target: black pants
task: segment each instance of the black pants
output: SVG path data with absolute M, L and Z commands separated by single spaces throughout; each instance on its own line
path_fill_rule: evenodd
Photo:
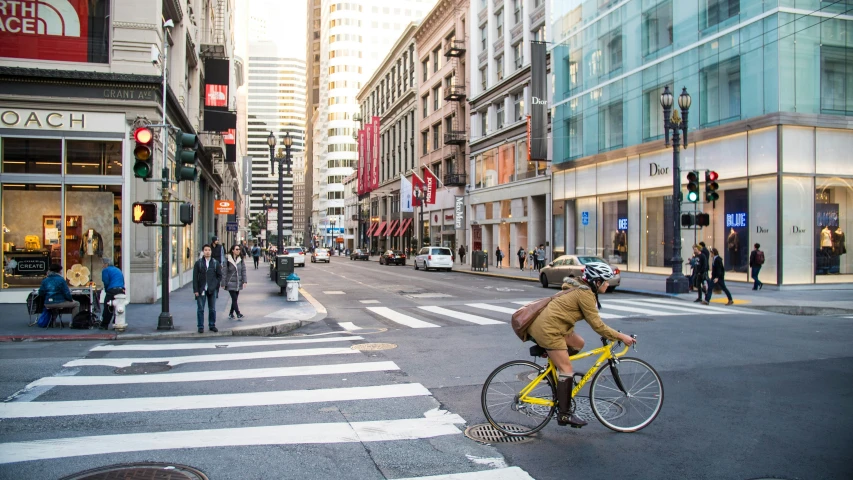
M 727 287 L 723 278 L 719 278 L 715 284 L 712 279 L 708 281 L 708 290 L 706 294 L 705 301 L 709 303 L 713 292 L 714 286 L 718 286 L 727 297 L 728 301 L 732 301 L 733 299 L 731 294 Z
M 108 328 L 110 324 L 113 320 L 114 313 L 113 308 L 107 304 L 114 299 L 116 294 L 125 294 L 125 288 L 113 288 L 105 291 L 104 306 L 103 310 L 102 315 L 101 327 Z
M 259 258 L 258 256 L 254 256 L 253 258 L 254 264 L 255 269 L 258 269 L 259 263 Z
M 238 290 L 228 290 L 231 297 L 231 305 L 229 315 L 236 313 L 236 314 L 240 314 L 238 303 L 238 298 L 240 291 Z

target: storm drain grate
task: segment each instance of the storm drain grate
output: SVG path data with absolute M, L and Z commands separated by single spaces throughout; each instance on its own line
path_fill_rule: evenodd
M 162 463 L 140 463 L 138 464 L 119 464 L 89 470 L 64 477 L 60 480 L 126 480 L 130 479 L 137 480 L 208 480 L 207 476 L 200 471 L 188 466 Z
M 134 363 L 130 366 L 116 369 L 114 373 L 122 375 L 138 375 L 154 373 L 159 373 L 173 369 L 167 362 L 158 362 L 156 363 Z
M 483 443 L 526 443 L 532 441 L 534 438 L 530 436 L 508 436 L 496 429 L 490 424 L 479 424 L 467 427 L 464 433 L 470 439 Z M 501 424 L 502 427 L 509 431 L 521 433 L 529 429 L 513 424 Z
M 367 351 L 373 351 L 394 349 L 397 348 L 397 344 L 385 343 L 365 343 L 361 344 L 352 345 L 350 348 L 354 350 Z

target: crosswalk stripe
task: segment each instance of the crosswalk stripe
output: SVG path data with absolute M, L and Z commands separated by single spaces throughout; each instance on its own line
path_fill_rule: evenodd
M 166 363 L 171 366 L 189 363 L 234 361 L 245 360 L 325 355 L 350 354 L 356 354 L 361 352 L 348 348 L 315 348 L 311 349 L 301 349 L 260 352 L 252 352 L 229 354 L 218 354 L 189 356 L 146 358 L 117 358 L 83 359 L 66 362 L 63 367 L 89 366 L 109 366 L 119 368 L 130 366 L 135 363 Z
M 610 304 L 615 303 L 622 304 L 635 305 L 640 304 L 640 306 L 644 306 L 658 308 L 665 308 L 670 310 L 690 313 L 694 314 L 699 313 L 696 307 L 691 308 L 686 306 L 679 306 L 667 304 L 665 306 L 657 304 L 646 304 L 641 300 L 616 300 L 608 299 L 604 308 L 608 308 Z M 713 311 L 709 312 L 701 312 L 704 313 L 714 315 L 720 314 L 720 312 Z
M 361 330 L 362 328 L 355 325 L 354 323 L 350 322 L 338 322 L 339 325 L 346 330 L 349 331 Z M 356 337 L 359 338 L 363 338 L 361 337 Z
M 643 314 L 653 316 L 669 316 L 680 315 L 679 313 L 667 312 L 662 311 L 658 310 L 652 310 L 633 307 L 610 305 L 612 304 L 607 303 L 602 305 L 602 308 L 609 310 L 625 311 L 630 312 Z
M 289 345 L 359 340 L 363 337 L 352 336 L 350 337 L 330 337 L 295 339 L 274 339 L 259 341 L 231 342 L 193 343 L 165 344 L 156 343 L 152 344 L 108 345 L 94 347 L 89 351 L 146 351 L 191 350 L 214 349 L 246 347 Z
M 12 402 L 0 403 L 0 418 L 29 418 L 164 411 L 302 404 L 341 401 L 382 399 L 432 395 L 425 387 L 419 383 L 307 390 L 292 390 L 244 393 L 153 397 L 124 398 L 93 400 L 40 402 Z
M 530 300 L 528 301 L 514 301 L 509 303 L 511 303 L 521 305 L 526 305 L 537 300 Z
M 507 323 L 480 316 L 459 312 L 436 306 L 420 306 L 419 308 L 430 312 L 473 323 L 481 325 L 500 324 L 504 324 Z
M 467 304 L 467 306 L 482 309 L 498 312 L 510 314 L 514 314 L 518 309 L 502 307 L 494 305 L 482 303 L 475 303 L 473 304 Z
M 696 308 L 695 312 L 700 314 L 706 311 L 718 311 L 732 314 L 733 313 L 739 314 L 754 315 L 762 315 L 762 312 L 757 312 L 741 309 L 734 309 L 727 307 L 720 307 L 700 305 Z M 673 302 L 665 300 L 659 299 L 644 299 L 644 301 L 654 303 L 671 305 Z
M 614 319 L 625 318 L 625 316 L 623 315 L 617 315 L 599 311 L 599 314 L 600 318 L 605 319 Z
M 339 423 L 322 423 L 217 429 L 90 436 L 5 443 L 0 450 L 0 464 L 90 455 L 193 448 L 240 446 L 307 444 L 351 443 L 422 439 L 448 435 L 458 435 L 462 433 L 456 425 L 466 423 L 460 416 L 450 413 L 423 418 Z
M 412 477 L 396 480 L 535 480 L 526 472 L 518 467 L 508 467 L 496 469 L 471 472 L 446 474 L 421 477 Z
M 61 376 L 45 377 L 28 384 L 26 389 L 42 386 L 82 386 L 190 382 L 250 379 L 257 378 L 266 378 L 323 375 L 399 370 L 398 366 L 393 362 L 387 360 L 382 362 L 370 362 L 271 368 L 240 370 L 228 370 L 141 375 L 119 376 Z
M 367 310 L 371 311 L 388 319 L 399 324 L 413 328 L 437 328 L 441 326 L 426 322 L 398 312 L 386 307 L 368 307 Z

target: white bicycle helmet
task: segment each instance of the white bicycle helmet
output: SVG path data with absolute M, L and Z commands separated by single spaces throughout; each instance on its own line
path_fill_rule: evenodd
M 589 283 L 594 280 L 598 280 L 607 281 L 613 278 L 615 274 L 611 267 L 607 264 L 602 262 L 591 262 L 584 265 L 584 269 L 583 278 Z

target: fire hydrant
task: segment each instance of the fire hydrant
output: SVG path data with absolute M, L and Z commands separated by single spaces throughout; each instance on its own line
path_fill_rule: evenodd
M 114 328 L 116 331 L 123 332 L 127 327 L 125 315 L 126 312 L 127 298 L 126 294 L 116 294 L 113 299 L 106 303 L 113 309 L 115 323 Z
M 286 301 L 290 302 L 299 300 L 298 294 L 300 278 L 294 273 L 290 273 L 286 278 Z

